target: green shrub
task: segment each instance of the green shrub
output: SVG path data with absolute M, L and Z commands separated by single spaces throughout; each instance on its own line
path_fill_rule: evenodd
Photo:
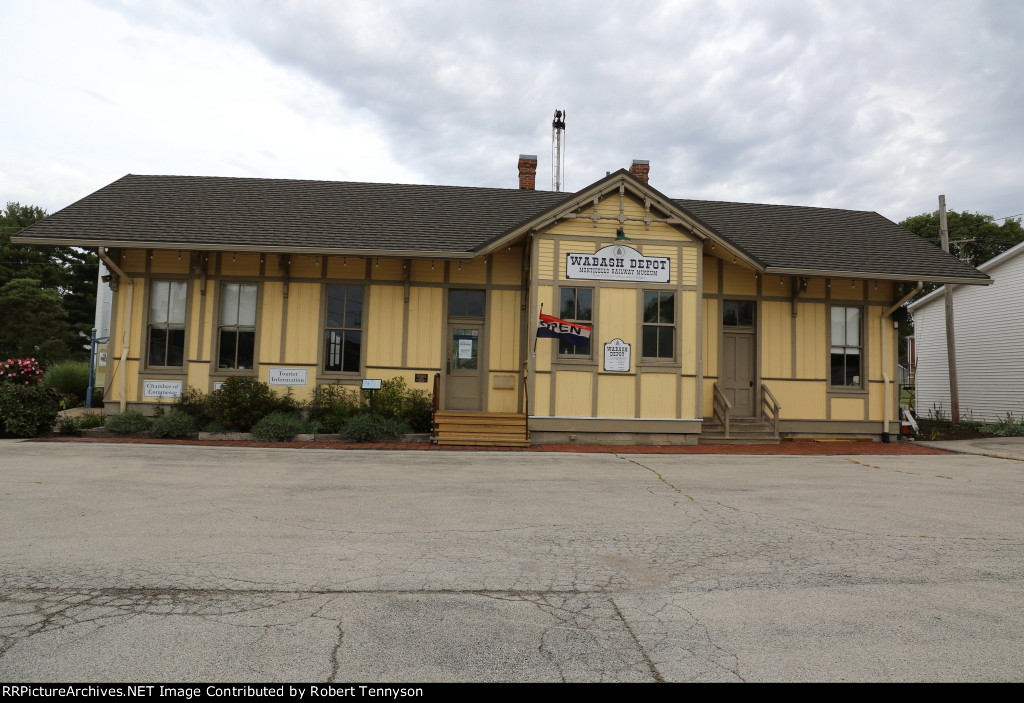
M 196 388 L 188 386 L 179 397 L 174 400 L 172 412 L 181 412 L 191 417 L 197 427 L 202 427 L 209 423 L 213 416 L 212 397 Z
M 236 376 L 230 378 L 217 390 L 211 394 L 211 408 L 216 419 L 228 430 L 247 432 L 260 420 L 278 407 L 280 401 L 267 384 L 251 377 Z
M 77 419 L 69 416 L 60 416 L 57 420 L 57 425 L 56 430 L 58 434 L 72 436 L 81 436 L 81 427 Z
M 191 416 L 178 410 L 173 410 L 154 421 L 150 433 L 154 436 L 160 438 L 175 438 L 187 436 L 196 431 L 196 422 Z
M 123 434 L 136 433 L 146 431 L 149 427 L 149 420 L 140 413 L 132 410 L 128 410 L 122 413 L 109 417 L 105 423 L 106 429 L 119 434 Z
M 287 386 L 284 396 L 276 396 L 275 412 L 280 412 L 289 413 L 295 415 L 300 415 L 303 409 L 302 403 L 294 398 L 292 386 Z
M 57 390 L 45 384 L 30 382 L 24 382 L 20 385 L 13 383 L 0 383 L 0 431 L 19 437 L 34 437 L 52 429 L 59 410 L 61 395 Z
M 1017 436 L 1024 436 L 1024 420 L 1016 420 L 1013 415 L 1008 413 L 1005 418 L 999 420 L 992 424 L 984 426 L 984 430 L 998 436 L 1008 437 Z
M 358 413 L 361 407 L 359 390 L 339 385 L 317 386 L 308 405 L 308 413 L 309 421 L 318 423 L 320 431 L 328 433 L 340 433 L 348 419 Z
M 421 390 L 410 390 L 406 397 L 401 418 L 413 431 L 421 433 L 431 431 L 433 424 L 433 402 L 430 394 Z
M 77 419 L 77 424 L 80 429 L 90 429 L 104 426 L 105 422 L 105 417 L 97 413 L 88 413 L 81 416 Z
M 399 419 L 417 432 L 425 432 L 430 430 L 432 425 L 432 402 L 430 394 L 422 390 L 409 389 L 403 377 L 396 377 L 382 381 L 382 389 L 374 392 L 373 401 L 373 413 L 383 417 Z
M 349 419 L 344 426 L 344 433 L 352 440 L 356 442 L 372 442 L 389 437 L 396 437 L 409 431 L 409 426 L 397 419 L 368 414 L 360 414 Z
M 62 395 L 69 397 L 69 407 L 79 404 L 84 403 L 87 393 L 89 381 L 89 362 L 67 360 L 54 363 L 46 371 L 43 377 L 43 383 L 51 386 L 58 390 Z
M 276 411 L 259 420 L 252 428 L 252 434 L 258 441 L 289 441 L 304 430 L 304 424 L 301 418 L 291 412 Z

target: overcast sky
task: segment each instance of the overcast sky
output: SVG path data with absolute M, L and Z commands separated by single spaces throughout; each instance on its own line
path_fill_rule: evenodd
M 566 109 L 566 191 L 579 189 L 638 158 L 651 161 L 651 184 L 672 197 L 873 209 L 894 220 L 936 209 L 938 193 L 945 193 L 950 209 L 978 211 L 1001 218 L 1024 210 L 1024 2 L 811 1 L 691 2 L 412 2 L 329 0 L 94 0 L 1 0 L 4 49 L 0 57 L 0 199 L 57 210 L 127 173 L 241 176 L 516 187 L 518 154 L 539 154 L 538 188 L 550 188 L 551 122 L 554 109 Z

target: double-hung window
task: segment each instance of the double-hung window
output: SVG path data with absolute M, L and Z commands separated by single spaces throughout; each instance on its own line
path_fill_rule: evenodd
M 187 281 L 165 281 L 153 280 L 150 290 L 148 343 L 148 367 L 183 367 L 185 342 L 185 323 L 187 288 Z
M 224 283 L 221 290 L 220 318 L 218 332 L 219 346 L 218 369 L 250 369 L 254 368 L 255 352 L 255 332 L 257 301 L 257 285 L 253 283 Z
M 830 313 L 830 385 L 834 387 L 861 388 L 863 370 L 862 311 L 861 307 L 845 306 L 832 306 Z
M 675 322 L 675 291 L 643 291 L 644 299 L 642 341 L 642 354 L 643 358 L 674 360 L 674 342 L 676 329 Z
M 345 372 L 358 373 L 360 369 L 362 334 L 363 288 L 359 286 L 333 286 L 327 286 L 326 317 L 324 340 L 324 370 L 330 372 Z
M 577 322 L 589 326 L 593 326 L 593 288 L 560 288 L 560 312 L 559 317 L 567 322 Z M 565 341 L 559 341 L 559 356 L 587 357 L 591 356 L 591 346 L 589 341 L 584 345 L 573 345 Z

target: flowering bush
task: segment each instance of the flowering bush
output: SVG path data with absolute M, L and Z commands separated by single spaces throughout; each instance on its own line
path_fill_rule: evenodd
M 25 358 L 21 359 L 8 359 L 0 364 L 0 382 L 22 385 L 30 385 L 41 382 L 43 375 L 43 369 L 34 358 Z
M 48 431 L 52 428 L 58 412 L 61 397 L 59 392 L 48 385 L 26 381 L 22 383 L 0 383 L 0 432 L 19 437 L 34 437 Z

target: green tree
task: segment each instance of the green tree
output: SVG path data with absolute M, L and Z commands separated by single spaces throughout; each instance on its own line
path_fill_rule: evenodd
M 1004 218 L 1001 225 L 991 216 L 978 213 L 949 211 L 947 215 L 947 225 L 949 230 L 950 252 L 965 262 L 976 267 L 1024 240 L 1024 229 L 1019 218 Z M 940 242 L 939 227 L 939 215 L 937 211 L 908 218 L 899 223 L 904 228 L 932 242 L 938 246 Z
M 65 325 L 70 333 L 55 335 L 69 345 L 69 354 L 75 358 L 87 358 L 86 340 L 94 322 L 98 268 L 98 257 L 93 253 L 72 247 L 54 246 L 15 245 L 11 241 L 11 236 L 45 217 L 47 213 L 37 206 L 24 206 L 16 202 L 8 202 L 5 209 L 0 210 L 0 287 L 15 279 L 32 279 L 37 281 L 40 288 L 54 292 L 59 296 L 66 314 Z M 7 327 L 23 323 L 12 319 L 12 312 L 0 307 L 0 325 Z
M 1002 218 L 1002 225 L 992 216 L 979 213 L 947 211 L 947 225 L 949 232 L 950 252 L 965 262 L 976 267 L 1023 241 L 1024 233 L 1020 218 Z M 940 242 L 939 225 L 939 215 L 938 210 L 910 217 L 898 223 L 904 228 L 939 246 Z M 900 361 L 905 363 L 907 354 L 905 338 L 914 333 L 912 319 L 900 323 Z M 938 283 L 926 283 L 918 298 L 939 287 Z
M 15 278 L 0 287 L 0 309 L 2 316 L 0 327 L 0 359 L 34 357 L 44 365 L 69 357 L 71 347 L 77 335 L 70 330 L 67 321 L 67 315 L 59 295 L 55 290 L 43 288 L 39 279 Z

